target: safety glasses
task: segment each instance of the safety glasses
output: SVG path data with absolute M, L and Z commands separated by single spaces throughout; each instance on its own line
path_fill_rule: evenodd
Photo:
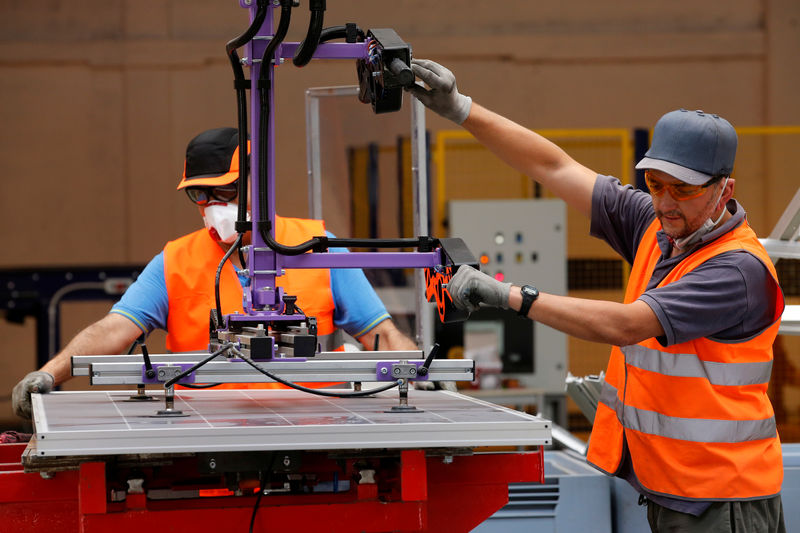
M 190 187 L 186 188 L 186 193 L 192 202 L 200 206 L 204 206 L 213 201 L 230 202 L 236 199 L 238 194 L 238 188 L 236 184 L 230 184 L 216 187 Z
M 682 182 L 667 184 L 659 180 L 651 170 L 644 170 L 645 181 L 651 193 L 655 196 L 660 196 L 666 189 L 675 200 L 682 201 L 693 199 L 702 195 L 709 186 L 721 180 L 722 176 L 717 176 L 702 185 L 693 185 Z

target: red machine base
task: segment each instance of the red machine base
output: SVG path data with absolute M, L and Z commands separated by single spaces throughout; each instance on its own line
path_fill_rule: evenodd
M 292 479 L 349 480 L 346 491 L 304 492 L 300 486 L 288 487 L 286 492 L 271 491 L 259 499 L 252 531 L 261 532 L 469 532 L 507 503 L 509 482 L 544 482 L 542 448 L 535 451 L 510 453 L 480 453 L 454 456 L 428 455 L 421 449 L 346 458 L 311 452 L 302 454 L 302 468 L 294 472 Z M 231 476 L 198 474 L 198 457 L 162 458 L 158 461 L 144 460 L 141 465 L 105 458 L 81 462 L 73 469 L 44 474 L 24 471 L 20 459 L 26 444 L 4 444 L 0 446 L 0 522 L 6 531 L 24 531 L 33 526 L 42 531 L 94 533 L 122 533 L 155 530 L 166 533 L 211 531 L 221 527 L 225 531 L 248 531 L 263 480 L 237 478 L 236 485 L 244 490 L 230 491 Z M 141 488 L 127 485 L 129 479 L 142 479 Z M 151 498 L 156 492 L 173 496 Z

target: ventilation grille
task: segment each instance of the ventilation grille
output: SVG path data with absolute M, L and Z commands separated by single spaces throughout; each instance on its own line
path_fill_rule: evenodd
M 557 479 L 546 479 L 544 484 L 515 483 L 509 484 L 509 502 L 501 509 L 494 514 L 492 518 L 555 518 L 560 493 Z

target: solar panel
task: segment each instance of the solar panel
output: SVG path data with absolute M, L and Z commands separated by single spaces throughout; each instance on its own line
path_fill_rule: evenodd
M 326 398 L 292 390 L 216 390 L 176 391 L 174 407 L 189 416 L 173 418 L 157 417 L 156 412 L 164 407 L 162 391 L 153 402 L 130 401 L 130 391 L 58 392 L 33 396 L 35 431 L 35 455 L 44 457 L 86 455 L 142 454 L 220 451 L 382 449 L 542 445 L 551 443 L 550 421 L 449 391 L 409 390 L 409 404 L 417 408 L 412 412 L 391 412 L 392 407 L 398 405 L 398 391 L 388 391 L 364 398 Z

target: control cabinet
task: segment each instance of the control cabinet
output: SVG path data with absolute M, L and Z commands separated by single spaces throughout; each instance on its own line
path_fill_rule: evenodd
M 530 284 L 547 293 L 567 295 L 566 228 L 566 207 L 562 200 L 540 199 L 519 200 L 454 200 L 449 203 L 450 235 L 462 238 L 479 261 L 483 272 L 514 285 Z M 543 325 L 518 316 L 515 311 L 486 308 L 472 314 L 466 322 L 455 324 L 436 324 L 435 335 L 444 352 L 475 359 L 480 388 L 498 388 L 503 380 L 517 380 L 520 386 L 541 389 L 547 392 L 563 392 L 567 367 L 567 335 Z

